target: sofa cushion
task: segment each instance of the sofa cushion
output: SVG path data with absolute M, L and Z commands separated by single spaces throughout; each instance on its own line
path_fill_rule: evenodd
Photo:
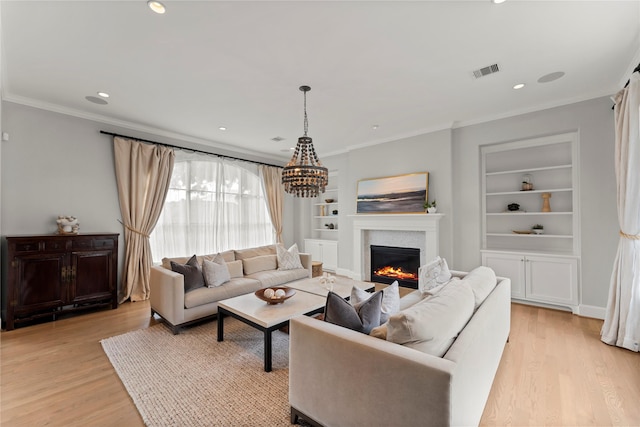
M 380 318 L 382 298 L 382 291 L 377 291 L 368 299 L 362 303 L 354 306 L 337 294 L 330 291 L 327 296 L 324 320 L 328 322 L 360 332 L 368 334 L 375 327 L 380 326 Z
M 444 355 L 473 314 L 474 310 L 474 295 L 469 284 L 463 281 L 455 281 L 437 293 L 394 315 L 389 318 L 387 330 L 387 340 L 396 343 L 439 357 Z
M 462 280 L 468 283 L 473 291 L 475 302 L 474 308 L 477 309 L 491 292 L 497 284 L 497 279 L 495 273 L 491 268 L 484 266 L 479 266 L 467 274 Z
M 397 281 L 394 281 L 393 283 L 382 290 L 383 294 L 383 297 L 381 305 L 381 312 L 380 323 L 384 323 L 388 320 L 389 316 L 400 311 L 400 306 L 399 285 Z M 370 298 L 373 294 L 354 286 L 353 287 L 351 292 L 350 301 L 352 305 L 360 304 Z
M 268 270 L 276 270 L 277 266 L 277 259 L 276 255 L 263 255 L 250 258 L 242 259 L 243 266 L 243 270 L 245 275 L 250 275 L 257 272 Z
M 231 279 L 228 267 L 221 254 L 218 254 L 213 261 L 204 258 L 202 268 L 203 274 L 207 287 L 217 287 Z
M 267 245 L 264 246 L 239 250 L 235 250 L 235 260 L 243 260 L 249 258 L 253 258 L 258 256 L 267 255 L 276 255 L 276 245 Z
M 204 278 L 195 254 L 185 264 L 181 264 L 173 261 L 170 261 L 171 270 L 179 273 L 183 275 L 184 290 L 185 294 L 195 289 L 205 286 Z
M 270 287 L 285 284 L 290 282 L 308 277 L 308 270 L 304 269 L 298 269 L 294 270 L 267 270 L 254 273 L 246 276 L 247 277 L 258 280 L 263 284 L 263 287 Z
M 259 281 L 247 278 L 235 278 L 219 286 L 212 288 L 205 287 L 196 289 L 189 293 L 185 294 L 185 308 L 191 308 L 214 302 L 257 291 L 262 287 Z
M 235 261 L 227 262 L 227 267 L 229 271 L 231 279 L 232 278 L 240 278 L 244 276 L 242 260 L 237 260 Z
M 438 256 L 425 265 L 420 267 L 418 271 L 419 280 L 418 282 L 418 286 L 421 292 L 426 293 L 435 288 L 445 285 L 451 278 L 451 274 L 447 264 L 446 260 Z
M 227 250 L 217 254 L 213 254 L 198 256 L 196 256 L 198 262 L 202 267 L 204 259 L 212 261 L 218 255 L 222 255 L 222 256 L 226 262 L 235 261 L 235 252 L 232 250 Z M 185 264 L 191 257 L 176 257 L 172 258 L 162 258 L 162 266 L 167 269 L 171 270 L 170 262 L 173 261 L 180 264 Z
M 298 248 L 296 243 L 295 243 L 287 250 L 283 245 L 279 244 L 276 246 L 277 252 L 277 270 L 286 270 L 299 269 L 303 268 L 300 258 Z

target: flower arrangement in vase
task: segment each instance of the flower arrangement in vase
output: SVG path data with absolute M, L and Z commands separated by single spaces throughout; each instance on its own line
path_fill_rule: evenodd
M 430 202 L 426 201 L 423 206 L 426 209 L 427 213 L 435 213 L 437 212 L 437 208 L 436 201 L 434 198 L 433 202 Z

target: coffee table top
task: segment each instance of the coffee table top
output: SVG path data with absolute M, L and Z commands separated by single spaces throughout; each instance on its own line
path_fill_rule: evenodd
M 280 304 L 269 304 L 251 293 L 223 300 L 218 302 L 218 306 L 249 320 L 265 328 L 269 328 L 287 321 L 296 316 L 303 315 L 312 312 L 325 306 L 326 301 L 326 297 L 307 292 L 296 290 L 296 294 Z
M 344 298 L 350 297 L 352 288 L 355 286 L 366 291 L 373 289 L 375 287 L 374 283 L 358 281 L 342 276 L 332 276 L 335 280 L 333 284 L 327 283 L 325 284 L 321 283 L 323 277 L 318 277 L 307 279 L 303 279 L 288 283 L 284 285 L 294 289 L 321 296 L 326 298 L 330 290 Z

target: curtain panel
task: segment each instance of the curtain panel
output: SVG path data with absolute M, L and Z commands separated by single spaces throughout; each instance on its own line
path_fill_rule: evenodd
M 275 231 L 277 243 L 282 243 L 283 216 L 284 190 L 282 183 L 282 168 L 264 165 L 260 165 L 259 170 L 265 196 L 272 224 Z
M 636 352 L 640 351 L 640 72 L 634 72 L 627 87 L 619 92 L 615 98 L 615 169 L 617 181 L 617 204 L 620 229 L 620 239 L 612 273 L 606 315 L 601 334 L 602 341 L 608 344 L 625 348 Z
M 152 145 L 119 137 L 114 137 L 115 166 L 120 208 L 125 231 L 125 256 L 120 295 L 120 303 L 130 298 L 132 302 L 149 299 L 150 289 L 149 283 L 152 260 L 149 237 L 156 224 L 165 202 L 174 164 L 174 154 L 173 149 L 157 145 Z

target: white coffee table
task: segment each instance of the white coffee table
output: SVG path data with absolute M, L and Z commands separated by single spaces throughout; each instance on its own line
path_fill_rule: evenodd
M 264 336 L 264 370 L 269 373 L 272 369 L 272 332 L 287 325 L 291 318 L 300 315 L 312 315 L 323 311 L 326 301 L 326 297 L 297 290 L 295 295 L 280 304 L 269 304 L 258 298 L 252 293 L 220 301 L 218 305 L 217 327 L 217 341 L 223 341 L 224 335 L 224 316 L 229 315 L 263 332 Z
M 320 276 L 288 283 L 284 285 L 296 290 L 296 294 L 281 304 L 269 304 L 258 298 L 252 293 L 239 296 L 224 300 L 218 302 L 217 331 L 217 341 L 224 341 L 224 316 L 227 315 L 235 318 L 263 332 L 264 336 L 264 370 L 269 373 L 272 369 L 272 332 L 287 325 L 292 317 L 303 315 L 311 315 L 323 312 L 330 284 L 324 285 L 320 283 Z M 374 290 L 374 284 L 369 282 L 361 282 L 337 276 L 332 291 L 344 298 L 349 298 L 353 285 L 365 290 Z

